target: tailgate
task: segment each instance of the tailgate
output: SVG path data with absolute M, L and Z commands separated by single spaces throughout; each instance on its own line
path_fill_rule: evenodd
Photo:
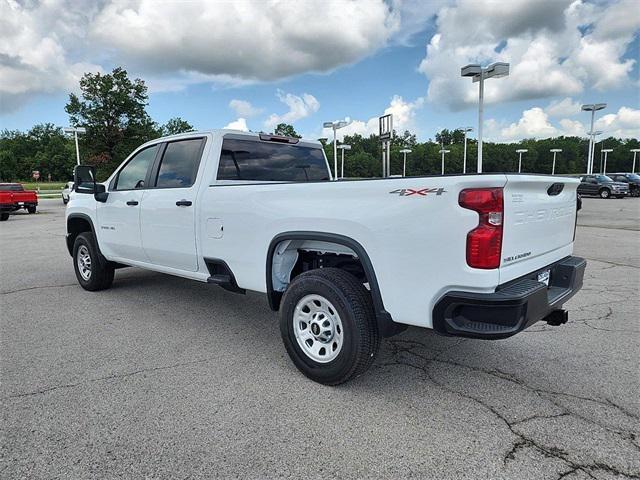
M 579 181 L 573 178 L 530 175 L 507 175 L 507 182 L 504 188 L 504 223 L 500 280 L 501 284 L 539 269 L 571 254 L 574 236 L 577 208 L 577 199 L 576 192 Z

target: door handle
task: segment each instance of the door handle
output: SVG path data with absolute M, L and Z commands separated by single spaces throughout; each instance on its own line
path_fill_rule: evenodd
M 179 206 L 191 206 L 193 202 L 186 200 L 183 199 L 176 202 L 176 205 Z
M 140 203 L 138 201 L 130 200 L 131 201 L 127 201 L 126 204 L 130 206 L 136 206 Z

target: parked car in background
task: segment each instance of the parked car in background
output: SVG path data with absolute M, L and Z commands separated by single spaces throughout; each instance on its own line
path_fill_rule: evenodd
M 61 197 L 62 195 L 62 200 L 65 205 L 68 203 L 69 199 L 70 192 L 73 190 L 74 182 L 71 181 L 66 183 L 62 190 Z
M 8 220 L 10 213 L 18 210 L 22 208 L 26 209 L 30 213 L 35 213 L 37 208 L 38 201 L 36 192 L 27 190 L 19 183 L 0 183 L 0 221 L 4 221 Z
M 614 196 L 617 198 L 623 198 L 629 194 L 629 184 L 622 182 L 617 182 L 610 178 L 609 176 L 600 174 L 596 174 L 592 175 L 585 175 L 580 178 L 580 183 L 577 190 L 580 195 L 594 195 L 606 199 Z
M 629 188 L 629 194 L 634 197 L 640 196 L 640 175 L 633 173 L 615 173 L 607 175 L 612 179 L 617 182 L 626 183 Z

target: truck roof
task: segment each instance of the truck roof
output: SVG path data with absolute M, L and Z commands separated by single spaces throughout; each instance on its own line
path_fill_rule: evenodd
M 204 135 L 222 136 L 228 134 L 238 135 L 256 138 L 262 135 L 271 135 L 275 137 L 281 137 L 276 135 L 263 132 L 249 132 L 241 130 L 231 129 L 206 129 L 195 131 L 182 133 L 158 138 L 153 140 L 152 142 L 156 142 L 160 140 L 166 140 L 175 139 L 193 136 Z M 299 142 L 307 144 L 312 144 L 316 146 L 320 146 L 322 145 L 318 140 L 301 138 L 300 137 Z M 285 136 L 280 138 L 286 138 Z

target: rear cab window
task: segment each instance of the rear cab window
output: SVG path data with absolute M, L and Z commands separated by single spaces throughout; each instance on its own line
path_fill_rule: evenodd
M 168 142 L 163 153 L 154 183 L 155 188 L 186 188 L 190 187 L 194 184 L 196 177 L 204 144 L 204 138 L 193 138 L 189 139 Z
M 257 137 L 228 135 L 224 137 L 217 175 L 217 179 L 223 181 L 283 182 L 305 182 L 326 181 L 330 180 L 329 171 L 322 148 L 303 143 L 295 144 L 265 141 Z

